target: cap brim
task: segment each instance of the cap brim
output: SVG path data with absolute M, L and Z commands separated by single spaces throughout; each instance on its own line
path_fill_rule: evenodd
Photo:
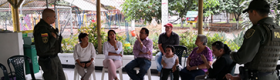
M 242 12 L 245 13 L 250 9 L 246 9 Z

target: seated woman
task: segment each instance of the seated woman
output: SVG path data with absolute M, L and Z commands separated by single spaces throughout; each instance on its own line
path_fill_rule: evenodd
M 229 47 L 225 44 L 224 45 L 221 41 L 217 41 L 212 44 L 213 55 L 214 54 L 217 58 L 215 62 L 214 62 L 212 67 L 211 69 L 211 65 L 207 65 L 208 71 L 208 78 L 206 79 L 211 80 L 227 80 L 225 76 L 229 71 L 231 71 L 230 67 L 231 68 L 232 68 L 231 65 L 233 62 L 233 61 L 230 57 L 230 55 L 229 55 L 231 51 Z M 199 76 L 198 77 L 197 75 L 196 80 L 205 80 L 205 76 L 203 75 Z M 208 63 L 207 59 L 202 54 L 202 57 L 201 57 L 204 62 L 204 63 Z
M 83 80 L 89 80 L 89 78 L 94 70 L 94 63 L 93 61 L 95 57 L 96 53 L 96 51 L 94 45 L 91 43 L 89 43 L 88 38 L 88 34 L 84 33 L 80 33 L 78 37 L 80 42 L 78 45 L 77 43 L 74 49 L 74 56 L 73 54 L 75 61 L 76 59 L 76 63 L 75 66 L 78 73 L 82 78 L 80 79 Z M 85 70 L 86 68 L 86 72 Z
M 194 48 L 190 55 L 189 56 L 187 60 L 187 66 L 183 69 L 180 71 L 181 80 L 194 80 L 196 76 L 200 75 L 204 75 L 207 70 L 207 65 L 211 65 L 212 61 L 212 51 L 206 46 L 207 42 L 207 37 L 204 35 L 200 35 L 200 33 L 197 37 L 195 44 L 199 47 Z M 203 62 L 203 61 L 200 56 L 203 55 L 207 58 L 208 63 Z
M 106 68 L 108 68 L 108 74 L 109 80 L 119 80 L 116 74 L 116 69 L 120 68 L 122 65 L 122 60 L 121 62 L 122 56 L 121 50 L 122 52 L 123 48 L 122 50 L 122 44 L 121 42 L 116 40 L 116 32 L 113 30 L 109 30 L 108 33 L 108 41 L 106 42 L 104 42 L 103 47 L 103 53 L 105 54 L 105 58 L 103 62 L 103 66 Z

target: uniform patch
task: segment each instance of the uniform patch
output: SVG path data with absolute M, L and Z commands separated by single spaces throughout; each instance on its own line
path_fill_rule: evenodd
M 42 37 L 42 39 L 43 43 L 47 43 L 48 41 L 48 37 Z
M 41 33 L 41 37 L 48 37 L 48 33 Z
M 255 30 L 254 29 L 251 29 L 247 30 L 245 34 L 245 38 L 248 39 L 254 34 Z

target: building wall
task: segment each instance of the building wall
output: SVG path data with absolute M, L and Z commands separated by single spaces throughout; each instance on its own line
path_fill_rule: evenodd
M 22 33 L 0 33 L 0 63 L 4 65 L 5 65 L 5 66 L 9 73 L 10 71 L 7 64 L 7 59 L 12 56 L 17 55 L 23 55 L 23 44 Z M 4 76 L 3 75 L 3 73 L 1 69 L 0 71 L 0 77 Z

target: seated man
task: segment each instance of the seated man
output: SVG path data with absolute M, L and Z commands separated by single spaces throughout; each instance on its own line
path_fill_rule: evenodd
M 167 45 L 176 46 L 174 45 L 179 45 L 179 35 L 172 31 L 173 27 L 174 26 L 170 23 L 166 23 L 168 24 L 164 25 L 165 29 L 165 32 L 161 34 L 160 35 L 158 41 L 158 46 L 160 50 L 161 51 L 157 53 L 155 59 L 155 60 L 157 64 L 157 69 L 160 75 L 160 72 L 162 68 L 161 59 L 162 61 L 162 56 L 165 55 L 165 48 Z
M 137 34 L 137 40 L 135 42 L 133 49 L 134 57 L 135 59 L 130 62 L 126 65 L 124 69 L 125 69 L 125 70 L 132 80 L 145 80 L 143 79 L 145 74 L 146 74 L 148 69 L 150 68 L 151 64 L 151 60 L 153 56 L 152 53 L 153 48 L 153 44 L 152 40 L 148 38 L 149 32 L 150 31 L 146 28 L 142 28 L 140 32 L 140 38 Z M 140 69 L 138 74 L 135 73 L 137 72 L 133 69 L 136 67 L 139 67 Z

